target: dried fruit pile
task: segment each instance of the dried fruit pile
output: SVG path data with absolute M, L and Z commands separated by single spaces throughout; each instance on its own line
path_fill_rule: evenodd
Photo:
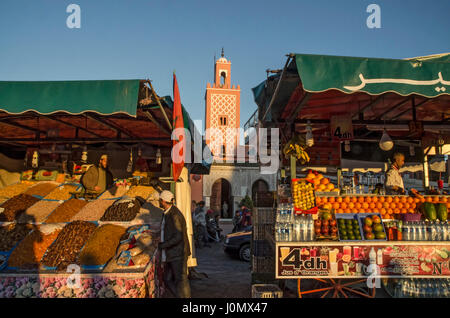
M 57 201 L 43 201 L 41 200 L 26 210 L 26 212 L 20 215 L 17 221 L 20 223 L 42 223 L 55 208 L 56 208 L 61 204 Z
M 0 222 L 11 222 L 15 220 L 24 212 L 30 207 L 40 200 L 32 196 L 25 194 L 20 194 L 10 199 L 0 206 L 5 209 L 0 215 Z
M 41 258 L 45 253 L 47 249 L 53 242 L 57 237 L 61 230 L 57 229 L 52 232 L 48 234 L 42 233 L 40 230 L 36 229 L 26 236 L 12 253 L 8 261 L 8 267 L 17 267 L 27 269 L 34 269 L 38 267 L 40 263 Z
M 121 197 L 126 194 L 128 190 L 127 190 L 126 186 L 113 186 L 113 187 L 105 191 L 99 198 L 100 199 L 108 199 Z
M 134 198 L 135 197 L 141 197 L 145 199 L 147 199 L 155 190 L 153 187 L 149 186 L 134 186 L 136 187 L 132 187 L 126 194 L 126 196 Z
M 58 183 L 50 182 L 42 182 L 28 189 L 24 194 L 41 196 L 44 197 L 54 190 L 58 187 Z
M 6 252 L 10 250 L 18 244 L 33 228 L 33 226 L 29 224 L 18 224 L 14 223 L 4 227 L 0 227 L 0 251 Z
M 50 267 L 57 267 L 57 270 L 65 270 L 69 264 L 75 264 L 81 250 L 92 234 L 96 230 L 96 225 L 90 222 L 80 221 L 75 221 L 65 226 L 58 236 L 54 243 L 49 247 L 41 262 L 44 265 Z
M 137 199 L 123 199 L 118 201 L 108 208 L 100 220 L 103 221 L 129 221 L 133 220 L 140 211 L 141 205 Z
M 0 189 L 0 196 L 9 198 L 13 197 L 22 193 L 35 184 L 34 182 L 29 182 L 25 181 L 23 182 L 14 184 L 6 187 L 2 189 Z
M 116 249 L 119 244 L 121 236 L 125 233 L 126 229 L 120 226 L 109 224 L 105 224 L 95 230 L 95 231 L 89 239 L 82 251 L 79 257 L 79 263 L 83 265 L 104 265 L 110 259 L 115 255 Z
M 47 223 L 70 222 L 73 216 L 75 216 L 82 208 L 88 204 L 88 202 L 84 200 L 72 199 L 65 202 L 57 207 L 48 217 L 45 222 Z
M 90 202 L 79 211 L 72 219 L 72 221 L 78 220 L 91 221 L 98 221 L 102 216 L 105 212 L 107 208 L 111 206 L 114 202 L 114 200 L 105 200 L 97 199 L 97 200 Z
M 71 198 L 71 192 L 76 192 L 76 191 L 78 187 L 77 185 L 71 185 L 67 184 L 56 188 L 56 189 L 51 192 L 46 196 L 45 195 L 45 199 L 54 200 L 67 200 Z

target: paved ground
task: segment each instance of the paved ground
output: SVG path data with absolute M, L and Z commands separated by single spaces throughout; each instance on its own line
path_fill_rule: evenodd
M 231 257 L 223 252 L 222 243 L 211 243 L 211 248 L 196 249 L 198 266 L 196 268 L 197 273 L 205 273 L 209 277 L 201 280 L 190 280 L 192 298 L 251 298 L 251 276 L 250 263 L 244 262 L 236 258 Z M 224 235 L 229 234 L 233 226 L 226 224 L 221 225 Z

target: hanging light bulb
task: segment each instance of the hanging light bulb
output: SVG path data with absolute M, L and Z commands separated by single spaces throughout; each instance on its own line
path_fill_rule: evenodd
M 129 173 L 132 171 L 133 159 L 132 154 L 132 150 L 130 150 L 130 156 L 126 171 Z
M 161 164 L 162 163 L 161 152 L 159 148 L 158 147 L 156 154 L 156 162 L 157 164 Z
M 384 151 L 388 151 L 392 149 L 394 144 L 392 140 L 385 129 L 384 129 L 382 137 L 379 143 L 379 147 Z
M 88 156 L 88 152 L 87 147 L 88 146 L 84 145 L 82 153 L 81 161 L 84 163 L 86 163 L 88 158 L 87 154 Z
M 351 150 L 350 143 L 351 142 L 347 140 L 346 139 L 344 148 L 345 152 L 350 152 Z
M 140 147 L 138 149 L 138 157 L 141 157 L 142 155 L 142 151 Z
M 38 166 L 38 157 L 39 159 L 38 151 L 35 150 L 33 153 L 32 162 L 32 166 L 33 168 L 37 168 Z
M 308 147 L 312 147 L 314 144 L 314 140 L 312 132 L 312 128 L 310 124 L 310 121 L 307 122 L 306 133 L 306 144 Z
M 413 145 L 410 145 L 409 148 L 409 152 L 411 157 L 414 157 L 415 155 L 415 150 Z

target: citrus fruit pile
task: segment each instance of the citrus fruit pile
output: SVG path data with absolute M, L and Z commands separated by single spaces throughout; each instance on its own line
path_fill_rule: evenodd
M 339 234 L 340 240 L 362 240 L 361 234 L 360 232 L 358 220 L 354 218 L 350 219 L 338 218 L 337 221 L 338 222 Z
M 336 213 L 368 213 L 366 212 L 380 213 L 383 219 L 393 219 L 395 214 L 420 213 L 419 207 L 425 202 L 436 203 L 445 203 L 449 209 L 450 207 L 450 198 L 443 196 L 431 196 L 416 198 L 405 196 L 346 196 L 342 197 L 317 197 L 316 202 L 319 207 L 325 209 L 334 209 Z
M 296 180 L 292 182 L 292 191 L 294 202 L 294 207 L 304 210 L 308 210 L 315 207 L 315 203 L 314 188 L 312 184 L 303 180 Z
M 336 189 L 334 185 L 331 183 L 329 179 L 325 177 L 321 174 L 317 172 L 310 172 L 306 175 L 306 179 L 310 180 L 313 183 L 315 192 L 316 191 L 323 192 L 339 192 L 339 189 Z

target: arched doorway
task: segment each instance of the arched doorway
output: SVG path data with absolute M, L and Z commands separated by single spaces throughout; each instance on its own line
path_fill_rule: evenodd
M 258 206 L 262 207 L 267 205 L 270 204 L 267 199 L 270 199 L 271 195 L 269 191 L 269 187 L 267 182 L 265 180 L 259 179 L 254 182 L 252 186 L 252 199 L 254 206 Z
M 225 179 L 221 178 L 221 179 L 216 180 L 212 186 L 211 193 L 210 208 L 216 212 L 220 212 L 221 218 L 232 218 L 232 214 L 233 202 L 231 194 L 231 184 Z M 224 202 L 226 202 L 227 207 L 227 211 L 223 211 Z

